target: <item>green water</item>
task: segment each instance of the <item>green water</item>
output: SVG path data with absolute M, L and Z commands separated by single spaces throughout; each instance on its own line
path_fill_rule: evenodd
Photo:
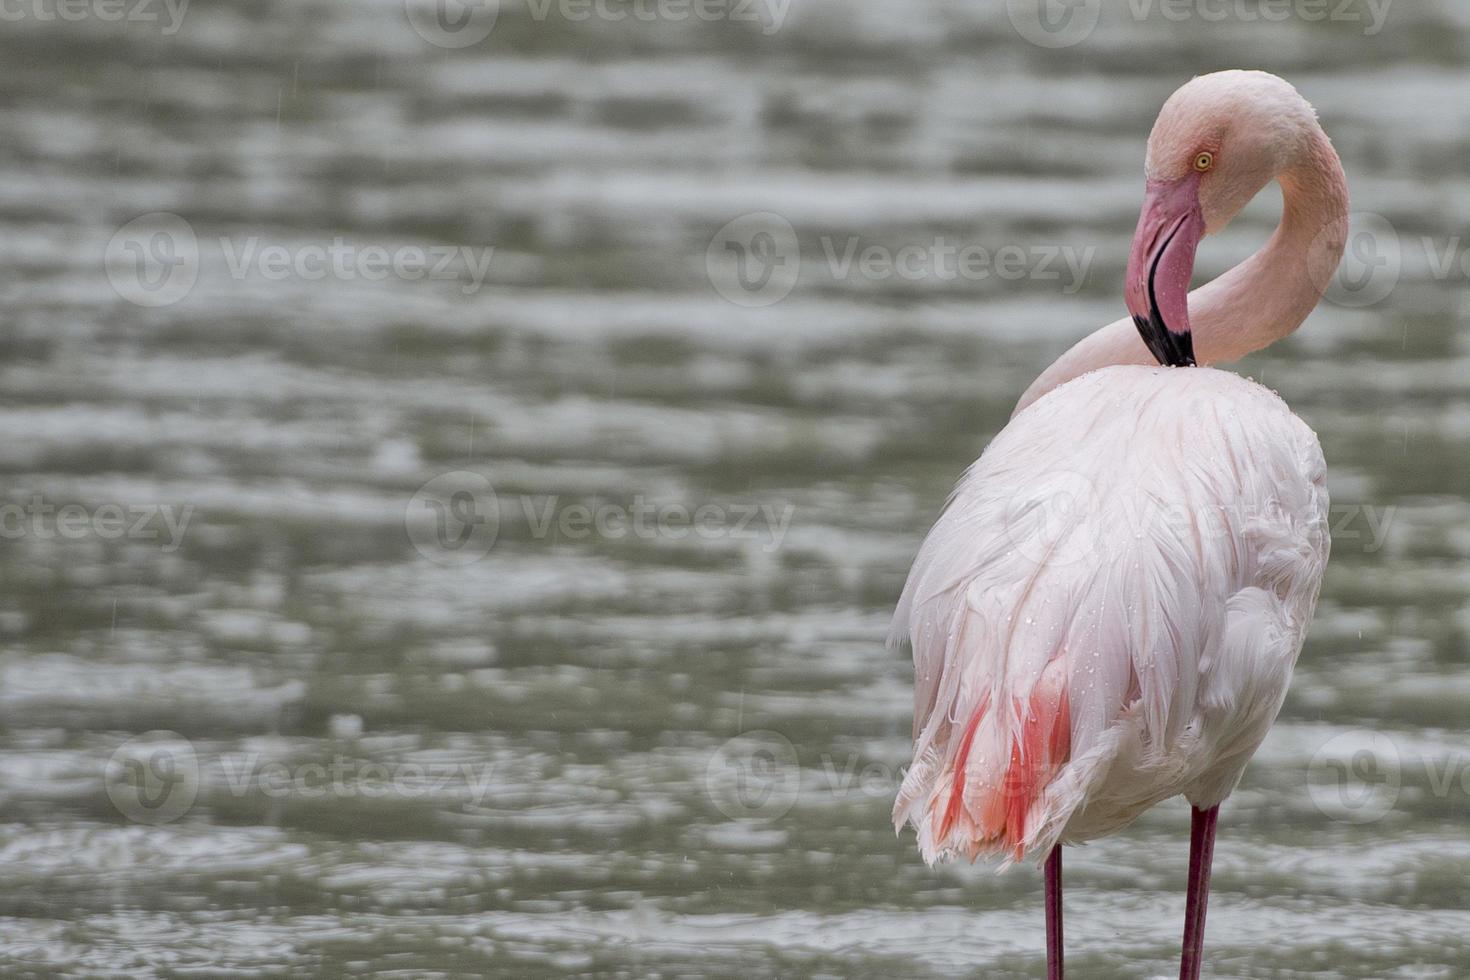
M 1293 339 L 1239 369 L 1276 388 L 1319 433 L 1330 465 L 1335 545 L 1319 611 L 1282 718 L 1222 816 L 1208 938 L 1210 977 L 1453 978 L 1470 975 L 1470 613 L 1470 344 L 1464 331 L 1470 19 L 1452 3 L 1393 4 L 1376 33 L 1369 21 L 1133 16 L 1110 4 L 1089 36 L 1062 48 L 1027 43 L 1001 5 L 804 0 L 769 20 L 570 17 L 506 2 L 483 39 L 456 49 L 398 3 L 196 3 L 180 20 L 45 19 L 26 5 L 0 35 L 0 974 L 9 977 L 1034 977 L 1042 974 L 1040 884 L 1034 869 L 926 868 L 887 817 L 909 742 L 910 666 L 881 642 L 910 558 L 945 496 L 1036 374 L 1075 338 L 1118 316 L 1147 128 L 1162 99 L 1194 72 L 1266 66 L 1312 98 L 1345 160 L 1364 239 L 1344 284 Z M 1188 814 L 1175 800 L 1117 837 L 1068 854 L 1068 964 L 1088 980 L 1172 975 L 1182 923 Z M 1201 273 L 1218 273 L 1264 240 L 1276 216 L 1269 195 L 1201 253 Z

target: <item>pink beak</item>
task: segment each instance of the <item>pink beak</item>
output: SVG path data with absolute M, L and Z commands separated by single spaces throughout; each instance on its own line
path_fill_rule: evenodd
M 1170 181 L 1148 180 L 1145 198 L 1132 246 L 1125 282 L 1126 305 L 1147 347 L 1161 364 L 1179 366 L 1195 364 L 1187 300 L 1197 245 L 1204 232 L 1204 221 L 1198 195 L 1200 173 L 1192 173 L 1185 177 Z

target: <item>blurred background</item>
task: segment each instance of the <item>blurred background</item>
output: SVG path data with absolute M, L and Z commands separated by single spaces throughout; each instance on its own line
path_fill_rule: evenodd
M 1215 977 L 1448 978 L 1470 974 L 1470 641 L 1470 336 L 1461 325 L 1470 261 L 1470 11 L 1453 1 L 917 3 L 912 0 L 476 0 L 222 3 L 211 0 L 12 0 L 0 17 L 0 761 L 0 973 L 7 977 L 1037 977 L 1042 969 L 1042 913 L 1035 869 L 926 868 L 887 817 L 909 746 L 911 665 L 881 642 L 909 560 L 956 478 L 1003 424 L 1024 387 L 1072 341 L 1123 313 L 1120 282 L 1141 195 L 1144 138 L 1163 99 L 1196 72 L 1254 66 L 1282 73 L 1315 103 L 1346 164 L 1357 213 L 1343 276 L 1299 334 L 1238 368 L 1277 390 L 1321 434 L 1332 477 L 1334 551 L 1321 602 L 1284 714 L 1223 814 L 1207 948 Z M 1091 980 L 1173 975 L 1182 925 L 1188 809 L 1174 800 L 1117 837 L 1068 853 L 1067 931 L 1072 970 Z M 1200 254 L 1201 277 L 1217 274 L 1265 241 L 1280 203 L 1273 190 Z

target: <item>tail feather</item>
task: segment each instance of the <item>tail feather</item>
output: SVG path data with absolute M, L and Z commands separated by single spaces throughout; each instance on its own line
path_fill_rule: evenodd
M 923 806 L 933 833 L 927 836 L 926 858 L 952 853 L 963 853 L 973 859 L 982 854 L 1000 854 L 1019 861 L 1025 854 L 1029 830 L 1046 819 L 1045 802 L 1047 788 L 1070 757 L 1071 723 L 1064 663 L 1059 660 L 1049 666 L 1029 696 L 1010 698 L 1011 712 L 992 712 L 990 696 L 983 696 L 955 743 L 947 747 L 952 761 L 941 770 Z M 1002 750 L 973 752 L 977 742 Z
M 937 840 L 944 840 L 950 833 L 963 808 L 966 768 L 976 730 L 988 710 L 989 697 L 987 692 L 973 714 L 964 731 L 955 759 L 948 802 L 945 808 L 935 834 Z

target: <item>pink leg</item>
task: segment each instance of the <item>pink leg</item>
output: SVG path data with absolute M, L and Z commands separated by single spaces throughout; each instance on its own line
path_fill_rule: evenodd
M 1203 959 L 1202 954 L 1215 836 L 1219 809 L 1217 805 L 1207 810 L 1192 809 L 1192 823 L 1189 876 L 1180 975 L 1180 980 L 1199 980 Z
M 1062 860 L 1062 846 L 1057 844 L 1046 860 L 1044 869 L 1047 954 L 1047 980 L 1063 980 Z

